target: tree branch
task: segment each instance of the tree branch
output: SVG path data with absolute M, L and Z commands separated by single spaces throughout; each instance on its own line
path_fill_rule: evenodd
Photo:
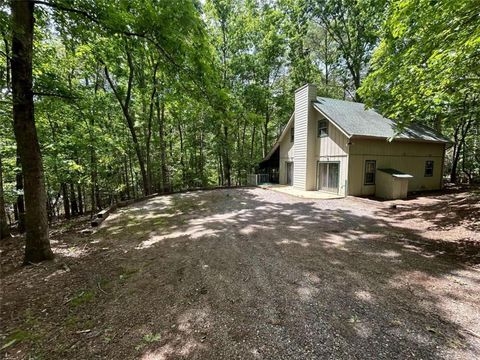
M 112 80 L 109 73 L 108 68 L 103 62 L 102 62 L 104 66 L 104 70 L 106 78 L 114 94 L 123 110 L 125 113 L 126 107 Z
M 41 92 L 35 92 L 34 90 L 33 94 L 34 96 L 51 97 L 55 97 L 72 100 L 75 99 L 79 98 L 77 97 L 76 97 L 68 95 L 55 93 Z
M 53 3 L 45 1 L 37 0 L 35 0 L 31 1 L 35 4 L 47 6 L 55 9 L 74 13 L 81 15 L 86 18 L 96 23 L 97 24 L 101 25 L 100 20 L 94 16 L 89 13 L 85 11 L 73 8 L 68 7 L 57 3 Z
M 82 16 L 93 22 L 103 28 L 117 34 L 122 34 L 126 36 L 133 37 L 137 37 L 142 38 L 152 43 L 163 56 L 176 67 L 182 70 L 186 70 L 182 66 L 178 64 L 168 52 L 156 41 L 144 33 L 139 33 L 132 31 L 128 31 L 120 29 L 116 29 L 105 25 L 99 18 L 91 14 L 86 11 L 73 8 L 65 6 L 64 5 L 40 0 L 32 0 L 35 4 L 47 6 L 59 10 L 74 13 Z

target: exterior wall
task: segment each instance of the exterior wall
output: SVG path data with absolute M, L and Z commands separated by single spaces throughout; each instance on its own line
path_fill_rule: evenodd
M 312 101 L 316 99 L 316 88 L 312 85 L 305 85 L 296 91 L 295 96 L 294 138 L 295 140 L 294 159 L 295 157 L 294 166 L 293 187 L 303 190 L 314 190 L 316 186 L 315 177 L 315 167 L 307 165 L 315 162 L 313 145 L 315 141 L 314 137 L 315 133 L 311 126 L 315 123 L 315 110 L 312 105 Z
M 287 184 L 286 167 L 286 162 L 294 161 L 294 147 L 295 149 L 294 142 L 290 142 L 290 131 L 291 125 L 285 129 L 286 135 L 281 141 L 279 145 L 280 152 L 279 157 L 279 184 Z
M 318 182 L 317 166 L 318 162 L 339 162 L 339 194 L 346 195 L 346 191 L 348 187 L 348 148 L 347 144 L 349 140 L 337 127 L 330 122 L 328 122 L 328 136 L 324 137 L 317 137 L 318 125 L 318 121 L 325 118 L 317 110 L 314 119 L 314 126 L 311 127 L 315 137 L 313 149 L 314 149 L 314 162 L 308 165 L 314 167 L 315 171 L 313 172 L 314 180 L 316 184 L 316 189 L 318 189 Z
M 413 176 L 409 181 L 408 186 L 408 191 L 435 190 L 441 188 L 443 161 L 445 144 L 439 143 L 417 142 L 395 140 L 391 143 L 383 139 L 373 139 L 351 138 L 352 143 L 349 147 L 348 186 L 348 194 L 358 196 L 375 194 L 375 185 L 364 185 L 365 160 L 376 160 L 376 168 L 393 168 Z M 434 160 L 433 177 L 424 177 L 425 165 L 426 160 Z
M 310 102 L 315 99 L 315 88 L 310 85 L 299 89 L 296 94 L 295 101 L 294 144 L 290 140 L 290 130 L 291 126 L 285 129 L 285 135 L 279 145 L 280 149 L 279 160 L 279 184 L 287 185 L 286 162 L 294 162 L 294 173 L 293 186 L 305 190 L 317 190 L 319 186 L 317 168 L 319 162 L 339 162 L 339 194 L 346 195 L 346 190 L 348 187 L 348 138 L 335 126 L 329 122 L 328 137 L 317 137 L 318 121 L 325 118 L 313 107 Z

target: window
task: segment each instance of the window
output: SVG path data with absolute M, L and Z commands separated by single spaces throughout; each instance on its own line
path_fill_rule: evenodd
M 294 127 L 292 127 L 290 131 L 290 141 L 293 142 L 294 142 Z
M 376 160 L 366 160 L 365 163 L 365 179 L 364 184 L 367 185 L 375 185 Z
M 433 175 L 434 161 L 433 161 L 430 160 L 425 162 L 425 171 L 424 176 L 427 177 L 432 177 Z
M 328 121 L 326 120 L 319 120 L 318 122 L 318 126 L 317 137 L 324 137 L 328 136 Z

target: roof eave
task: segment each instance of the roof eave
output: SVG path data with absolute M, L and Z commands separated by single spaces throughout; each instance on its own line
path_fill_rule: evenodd
M 441 143 L 449 145 L 453 144 L 452 142 L 448 140 L 436 139 L 419 139 L 409 138 L 393 137 L 392 141 L 393 140 L 397 141 L 414 142 L 420 142 L 437 143 Z M 388 141 L 389 137 L 379 136 L 367 135 L 363 135 L 353 134 L 355 135 L 351 135 L 351 138 L 373 139 L 384 139 Z

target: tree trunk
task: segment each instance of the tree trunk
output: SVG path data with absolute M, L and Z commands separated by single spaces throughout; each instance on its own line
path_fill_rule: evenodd
M 15 203 L 13 204 L 14 216 L 14 220 L 17 221 L 18 221 L 19 218 L 18 209 L 17 203 Z
M 154 67 L 153 80 L 152 78 L 153 88 L 150 99 L 149 110 L 147 121 L 147 125 L 146 148 L 146 154 L 147 176 L 148 180 L 149 192 L 150 194 L 152 191 L 152 184 L 153 178 L 152 174 L 151 153 L 152 126 L 153 119 L 154 113 L 154 107 L 156 102 L 157 86 L 157 82 L 156 77 L 158 66 L 158 62 Z
M 16 200 L 17 218 L 18 222 L 17 229 L 19 233 L 23 234 L 26 230 L 25 219 L 25 209 L 24 196 L 23 175 L 21 169 L 21 162 L 20 158 L 17 147 L 17 153 L 16 164 L 17 168 L 16 177 L 16 186 L 17 196 Z
M 223 161 L 221 153 L 219 153 L 218 158 L 219 156 L 218 162 L 219 166 L 219 170 L 218 185 L 223 186 L 224 184 L 224 178 L 223 165 Z
M 78 200 L 78 206 L 79 214 L 82 215 L 84 214 L 84 208 L 83 199 L 82 188 L 81 184 L 77 184 Z
M 48 180 L 46 184 L 47 202 L 47 213 L 49 227 L 53 220 L 53 219 L 52 200 L 50 194 Z
M 99 209 L 103 209 L 103 205 L 102 198 L 100 192 L 100 190 L 98 184 L 96 184 L 95 189 L 95 202 L 98 210 Z
M 182 128 L 180 123 L 178 123 L 177 128 L 178 128 L 180 143 L 180 161 L 182 172 L 182 180 L 183 186 L 185 185 L 189 186 L 190 185 L 185 183 L 187 183 L 186 170 L 184 158 L 184 154 L 183 135 Z
M 148 179 L 144 157 L 143 157 L 139 142 L 134 129 L 134 125 L 133 119 L 129 118 L 127 121 L 132 135 L 132 139 L 134 147 L 135 152 L 139 163 L 140 170 L 142 178 L 143 190 L 144 195 L 148 195 L 150 192 L 150 185 Z
M 64 210 L 64 214 L 66 219 L 70 219 L 71 216 L 70 211 L 70 203 L 68 193 L 68 188 L 66 183 L 62 183 L 61 185 L 62 197 Z
M 268 137 L 268 125 L 270 121 L 270 115 L 268 109 L 268 107 L 265 114 L 264 128 L 263 131 L 264 138 L 263 145 L 263 156 L 264 158 L 267 154 L 269 150 Z
M 324 47 L 325 51 L 324 56 L 324 65 L 325 77 L 325 81 L 326 91 L 329 92 L 329 82 L 330 78 L 329 55 L 328 48 L 329 42 L 328 33 L 329 32 L 325 31 L 324 42 Z
M 94 217 L 97 210 L 98 206 L 96 201 L 97 197 L 96 191 L 97 187 L 97 167 L 96 144 L 95 129 L 94 131 L 95 121 L 95 117 L 91 114 L 88 122 L 89 126 L 89 130 L 90 164 L 90 205 L 91 209 L 90 218 Z M 95 98 L 100 87 L 99 82 L 99 75 L 100 71 L 97 65 L 95 75 L 94 94 Z M 89 85 L 88 76 L 85 79 L 86 84 Z M 87 207 L 85 207 L 85 208 L 87 212 Z
M 12 25 L 12 59 L 11 63 L 12 79 L 13 110 L 14 130 L 24 178 L 24 193 L 26 209 L 25 221 L 26 227 L 26 242 L 24 263 L 26 264 L 54 258 L 50 245 L 48 231 L 47 203 L 41 154 L 34 118 L 32 61 L 33 42 L 34 8 L 34 1 L 11 1 Z
M 77 198 L 75 192 L 74 184 L 72 183 L 70 183 L 70 199 L 71 211 L 71 215 L 74 216 L 78 215 L 78 207 Z
M 473 123 L 473 116 L 469 115 L 468 119 L 462 119 L 461 123 L 455 127 L 454 138 L 454 148 L 452 160 L 452 167 L 450 176 L 450 180 L 452 183 L 456 183 L 458 179 L 457 178 L 458 166 L 460 158 L 460 155 L 465 144 L 465 141 L 471 126 Z
M 132 157 L 131 159 L 130 153 L 128 153 L 129 163 L 130 172 L 133 195 L 133 198 L 137 198 L 137 190 L 135 178 L 134 173 L 132 162 Z
M 159 95 L 157 93 L 156 104 L 157 118 L 159 129 L 160 154 L 161 170 L 161 182 L 162 186 L 161 191 L 163 192 L 170 191 L 169 177 L 168 172 L 166 160 L 166 155 L 165 132 L 165 104 L 163 103 L 160 105 Z
M 458 157 L 454 157 L 452 161 L 452 167 L 450 175 L 450 182 L 455 183 L 457 182 L 457 174 L 458 162 L 459 158 Z
M 113 82 L 106 66 L 104 67 L 106 78 L 116 97 L 121 107 L 129 129 L 131 134 L 133 145 L 139 164 L 142 178 L 144 195 L 148 195 L 150 192 L 150 185 L 147 173 L 145 160 L 141 150 L 136 131 L 134 118 L 130 112 L 131 93 L 134 73 L 134 67 L 130 52 L 127 50 L 127 55 L 129 70 L 129 76 L 126 96 L 124 100 L 118 91 Z
M 10 231 L 6 215 L 5 204 L 3 186 L 3 175 L 2 160 L 0 156 L 0 239 L 2 239 L 6 238 L 10 236 Z
M 450 174 L 450 180 L 453 184 L 457 182 L 457 171 L 460 153 L 461 147 L 462 144 L 459 142 L 459 138 L 460 124 L 455 127 L 454 135 L 454 139 L 452 161 L 452 166 Z
M 203 130 L 201 130 L 200 135 L 200 142 L 199 155 L 200 159 L 199 161 L 200 171 L 200 175 L 202 186 L 206 186 L 207 184 L 205 177 L 205 169 L 204 150 L 204 134 Z
M 229 139 L 228 128 L 225 124 L 224 127 L 224 137 L 225 141 L 224 148 L 224 173 L 225 171 L 224 179 L 227 183 L 227 186 L 231 187 L 231 167 L 229 149 Z
M 91 217 L 93 217 L 97 209 L 98 209 L 98 205 L 96 201 L 97 197 L 96 191 L 97 187 L 97 162 L 95 149 L 91 139 L 90 160 L 90 164 L 91 172 L 90 176 L 91 182 L 90 194 L 91 210 Z M 90 122 L 91 128 L 92 133 L 93 129 L 94 122 L 93 117 Z
M 123 163 L 124 172 L 123 177 L 124 175 L 124 179 L 126 191 L 127 200 L 131 198 L 130 193 L 130 184 L 129 180 L 128 167 L 127 157 L 125 154 L 123 158 L 124 160 L 124 165 Z
M 251 138 L 250 151 L 250 163 L 253 164 L 254 153 L 255 143 L 256 128 L 255 123 L 253 126 Z

